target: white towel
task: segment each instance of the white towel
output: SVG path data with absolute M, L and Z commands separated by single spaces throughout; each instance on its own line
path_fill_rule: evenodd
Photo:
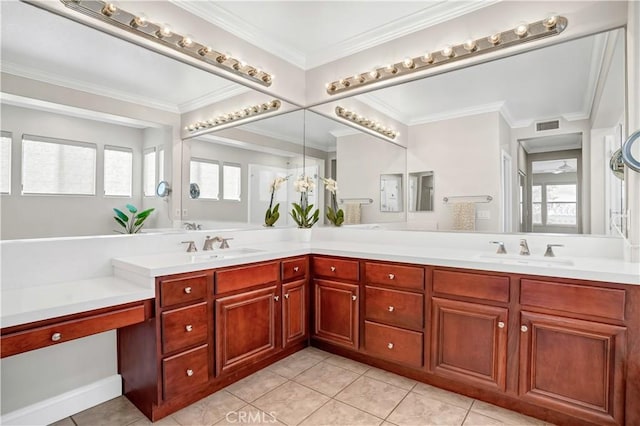
M 345 219 L 344 224 L 361 224 L 361 203 L 345 203 L 344 207 L 345 215 Z
M 459 202 L 452 204 L 451 208 L 453 220 L 453 230 L 475 230 L 475 203 L 471 202 Z

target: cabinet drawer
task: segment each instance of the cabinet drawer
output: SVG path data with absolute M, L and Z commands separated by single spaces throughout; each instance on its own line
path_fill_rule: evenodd
M 167 353 L 200 343 L 206 343 L 208 323 L 207 306 L 207 302 L 203 302 L 196 305 L 186 307 L 163 312 L 161 313 L 162 333 L 162 344 L 163 352 Z
M 422 367 L 423 363 L 423 333 L 398 328 L 365 321 L 365 351 L 369 354 L 414 367 Z
M 225 269 L 215 273 L 216 277 L 216 293 L 218 294 L 252 287 L 264 284 L 277 282 L 279 278 L 279 262 L 269 262 L 269 263 Z
M 162 362 L 163 390 L 164 400 L 177 396 L 182 395 L 191 390 L 199 386 L 205 385 L 208 381 L 209 374 L 208 363 L 208 345 L 204 345 L 197 348 L 166 358 Z
M 567 312 L 620 320 L 624 320 L 625 296 L 624 290 L 575 285 L 527 279 L 522 279 L 520 301 L 522 305 L 534 306 Z
M 314 276 L 355 281 L 359 281 L 359 264 L 357 260 L 348 260 L 323 257 L 313 257 L 313 270 Z
M 76 319 L 72 318 L 16 332 L 3 335 L 0 340 L 1 356 L 2 358 L 72 340 L 142 322 L 145 320 L 145 308 L 142 301 L 138 306 L 117 307 L 108 311 L 80 317 Z
M 409 292 L 392 290 L 366 286 L 365 295 L 365 317 L 370 320 L 403 327 L 415 328 L 419 329 L 423 327 L 424 319 L 424 295 Z
M 160 305 L 164 307 L 182 303 L 198 301 L 204 299 L 207 294 L 207 283 L 210 275 L 205 273 L 196 274 L 180 275 L 169 277 L 164 277 L 159 279 L 160 295 Z
M 289 281 L 304 278 L 307 273 L 307 267 L 308 263 L 307 258 L 298 258 L 294 259 L 286 260 L 282 262 L 282 281 Z
M 424 268 L 413 266 L 405 266 L 383 263 L 375 263 L 367 262 L 365 265 L 365 278 L 367 283 L 378 284 L 400 287 L 409 289 L 424 290 Z
M 433 275 L 433 292 L 443 295 L 466 297 L 482 300 L 507 303 L 509 302 L 510 286 L 509 278 L 505 276 L 497 276 L 485 274 L 459 272 L 454 271 L 434 270 Z

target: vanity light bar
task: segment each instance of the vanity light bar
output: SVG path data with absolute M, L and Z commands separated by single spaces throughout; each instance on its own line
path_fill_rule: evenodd
M 381 134 L 391 139 L 395 139 L 400 133 L 390 128 L 385 127 L 378 122 L 375 122 L 342 107 L 338 106 L 335 109 L 336 115 L 368 129 L 372 130 Z
M 177 51 L 203 62 L 225 70 L 267 87 L 272 84 L 273 76 L 257 67 L 247 64 L 241 60 L 215 50 L 208 46 L 196 42 L 188 35 L 184 36 L 173 32 L 169 24 L 156 24 L 149 21 L 145 16 L 132 14 L 118 7 L 114 3 L 92 0 L 60 0 L 65 6 L 91 17 L 95 18 L 126 31 Z
M 277 111 L 281 105 L 281 100 L 272 100 L 272 101 L 247 107 L 237 111 L 211 118 L 205 121 L 199 121 L 191 124 L 185 127 L 184 130 L 190 132 L 194 132 L 214 128 L 221 125 L 226 124 L 246 118 L 263 114 L 269 112 Z
M 567 27 L 568 22 L 567 18 L 560 16 L 552 16 L 545 19 L 529 24 L 522 23 L 513 29 L 494 34 L 487 37 L 469 40 L 461 44 L 445 47 L 441 50 L 424 54 L 413 58 L 407 58 L 403 61 L 328 83 L 326 89 L 328 94 L 333 95 L 381 81 L 431 68 L 444 64 L 460 60 L 542 38 L 559 34 Z

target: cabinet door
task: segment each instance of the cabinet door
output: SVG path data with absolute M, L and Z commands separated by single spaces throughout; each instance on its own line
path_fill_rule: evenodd
M 283 284 L 283 292 L 283 346 L 287 347 L 292 344 L 306 339 L 308 335 L 308 322 L 307 318 L 308 312 L 308 305 L 307 280 L 301 280 Z
M 314 334 L 317 338 L 358 350 L 358 315 L 359 289 L 357 285 L 323 280 L 314 280 L 315 311 Z
M 626 328 L 606 324 L 527 312 L 521 313 L 520 365 L 519 387 L 522 399 L 540 405 L 559 410 L 598 424 L 623 424 L 623 397 L 624 387 L 623 366 L 625 344 Z
M 432 298 L 431 369 L 435 374 L 482 386 L 504 391 L 506 386 L 507 325 L 508 310 L 504 308 L 438 298 Z
M 216 368 L 217 374 L 233 370 L 267 357 L 275 353 L 280 346 L 276 339 L 279 335 L 278 319 L 279 301 L 277 286 L 270 287 L 223 298 L 215 300 L 216 312 Z

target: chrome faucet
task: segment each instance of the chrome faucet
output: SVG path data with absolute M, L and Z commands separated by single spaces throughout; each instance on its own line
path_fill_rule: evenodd
M 530 253 L 527 241 L 525 240 L 527 239 L 521 239 L 520 242 L 520 255 L 526 255 L 526 256 L 530 255 Z
M 188 244 L 186 252 L 197 252 L 197 249 L 194 241 L 184 241 L 181 243 L 186 244 Z
M 194 222 L 192 223 L 188 223 L 188 222 L 184 224 L 185 231 L 186 230 L 199 230 L 201 229 L 201 225 L 199 225 Z
M 547 257 L 555 257 L 555 255 L 553 251 L 553 247 L 564 247 L 564 245 L 562 244 L 547 244 L 547 247 L 544 256 Z
M 500 241 L 490 241 L 491 244 L 496 244 L 498 247 L 496 253 L 499 254 L 506 254 L 507 252 L 505 248 L 504 242 Z
M 213 250 L 213 243 L 216 242 L 221 242 L 222 240 L 218 237 L 211 238 L 210 236 L 206 236 L 202 250 L 204 251 Z
M 222 238 L 220 239 L 221 241 L 220 248 L 223 249 L 228 249 L 229 247 L 228 241 L 234 239 L 232 238 Z

